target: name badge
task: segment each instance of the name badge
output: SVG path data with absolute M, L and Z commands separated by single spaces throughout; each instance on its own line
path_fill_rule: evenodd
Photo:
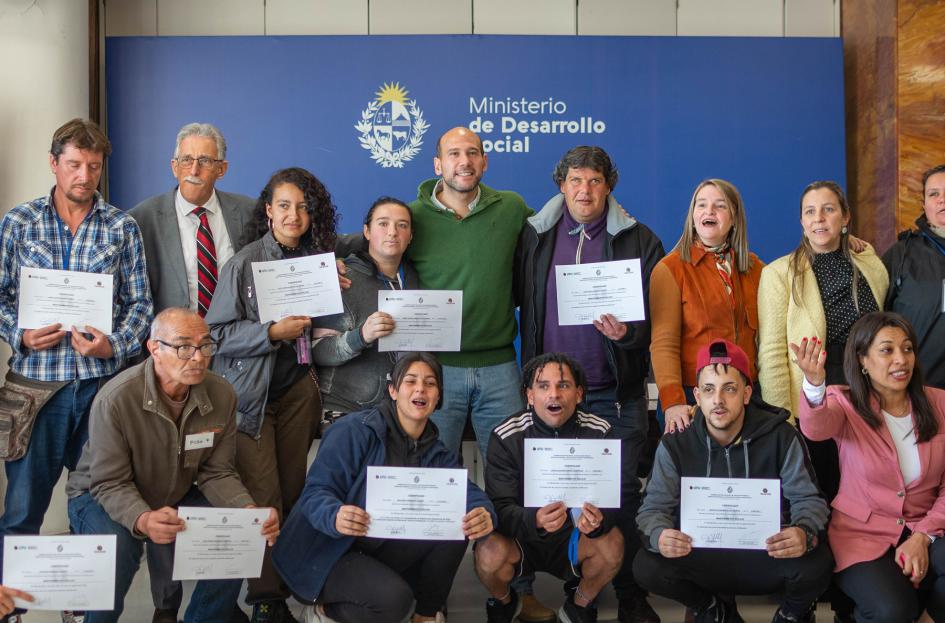
M 210 430 L 209 432 L 186 435 L 185 440 L 185 451 L 213 447 L 214 432 Z

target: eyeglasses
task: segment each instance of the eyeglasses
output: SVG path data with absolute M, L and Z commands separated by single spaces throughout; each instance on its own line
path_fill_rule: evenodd
M 155 341 L 169 348 L 175 349 L 178 358 L 182 360 L 188 360 L 192 359 L 198 349 L 204 357 L 211 357 L 218 351 L 218 344 L 215 342 L 209 342 L 196 346 L 187 344 L 179 345 L 172 344 L 159 339 Z
M 188 155 L 176 158 L 177 164 L 185 168 L 191 168 L 194 162 L 198 162 L 199 168 L 205 168 L 223 162 L 223 160 L 211 158 L 207 156 L 203 156 L 196 158 Z

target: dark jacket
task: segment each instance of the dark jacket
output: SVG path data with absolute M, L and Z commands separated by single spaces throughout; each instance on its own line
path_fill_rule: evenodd
M 273 562 L 282 577 L 294 594 L 312 602 L 317 598 L 332 567 L 350 548 L 356 538 L 340 534 L 335 528 L 335 519 L 340 506 L 350 504 L 365 508 L 367 466 L 386 466 L 386 438 L 388 431 L 387 419 L 381 410 L 393 410 L 393 403 L 385 400 L 375 409 L 350 414 L 330 426 L 323 437 L 318 453 L 308 473 L 301 496 L 286 520 L 273 552 Z M 445 448 L 441 440 L 436 440 L 419 459 L 420 467 L 462 468 L 456 456 Z M 495 524 L 496 518 L 492 503 L 474 483 L 467 482 L 467 512 L 481 506 L 489 511 Z
M 650 339 L 649 274 L 665 254 L 661 241 L 649 228 L 626 214 L 611 194 L 608 198 L 605 251 L 605 260 L 641 259 L 645 320 L 627 323 L 628 331 L 624 339 L 614 342 L 601 334 L 611 371 L 617 382 L 617 398 L 621 403 L 631 398 L 645 395 Z M 521 337 L 521 356 L 523 362 L 543 353 L 545 313 L 548 304 L 557 304 L 546 300 L 546 281 L 553 257 L 557 226 L 566 208 L 563 195 L 559 194 L 549 200 L 539 213 L 529 218 L 520 236 L 516 257 L 515 280 L 516 299 L 520 307 Z
M 643 544 L 653 551 L 658 551 L 658 538 L 664 529 L 680 529 L 680 477 L 715 477 L 781 479 L 781 501 L 782 525 L 803 525 L 819 533 L 825 529 L 829 513 L 828 507 L 818 488 L 801 435 L 788 421 L 788 411 L 753 399 L 746 408 L 742 431 L 732 444 L 722 447 L 709 435 L 702 411 L 698 410 L 691 426 L 683 432 L 663 436 L 657 451 L 653 468 L 637 518 L 637 524 L 644 538 Z
M 600 417 L 578 411 L 558 429 L 549 426 L 529 409 L 509 417 L 493 430 L 490 436 L 485 472 L 486 492 L 494 505 L 498 516 L 497 530 L 505 536 L 523 541 L 540 541 L 548 536 L 547 532 L 538 529 L 536 522 L 537 508 L 524 507 L 524 484 L 525 472 L 524 445 L 526 439 L 614 439 L 611 425 Z M 593 538 L 609 531 L 615 525 L 618 509 L 602 509 L 603 520 L 599 529 L 589 535 Z M 573 528 L 570 514 L 565 524 L 555 535 Z M 623 486 L 629 485 L 627 477 L 622 479 Z M 626 492 L 622 491 L 621 499 L 625 499 Z
M 945 315 L 943 311 L 943 294 L 945 290 L 945 239 L 938 237 L 930 228 L 926 217 L 923 213 L 915 222 L 917 229 L 901 232 L 898 241 L 882 257 L 890 276 L 885 309 L 902 314 L 912 325 L 918 337 L 918 354 L 926 384 L 945 390 Z
M 352 254 L 344 259 L 347 269 L 346 275 L 351 281 L 351 287 L 341 292 L 345 312 L 320 319 L 320 328 L 331 330 L 337 334 L 316 339 L 312 351 L 314 362 L 317 366 L 324 408 L 345 413 L 368 409 L 378 404 L 387 394 L 387 375 L 393 367 L 397 356 L 397 352 L 379 352 L 377 342 L 366 344 L 362 336 L 361 329 L 368 317 L 378 311 L 378 293 L 390 290 L 392 285 L 398 289 L 417 289 L 419 285 L 418 277 L 409 262 L 402 263 L 402 286 L 380 274 L 367 254 Z

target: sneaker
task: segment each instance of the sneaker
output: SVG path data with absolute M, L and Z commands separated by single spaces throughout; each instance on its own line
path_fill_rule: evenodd
M 487 623 L 511 623 L 519 614 L 521 610 L 521 602 L 516 592 L 510 588 L 510 603 L 504 604 L 497 599 L 491 597 L 487 600 L 486 605 Z
M 553 623 L 556 619 L 556 612 L 543 604 L 532 594 L 525 594 L 521 596 L 522 607 L 518 619 L 523 623 Z
M 179 610 L 175 609 L 159 609 L 155 608 L 152 619 L 152 623 L 178 623 L 177 615 Z
M 5 623 L 22 623 L 22 618 L 20 614 L 11 614 L 4 619 L 0 619 Z
M 573 599 L 573 596 L 569 596 L 558 611 L 558 619 L 560 623 L 597 623 L 597 609 L 596 605 L 592 603 L 584 607 L 577 606 Z
M 61 619 L 62 623 L 85 623 L 85 611 L 61 611 Z
M 254 604 L 251 623 L 300 623 L 292 614 L 285 601 L 279 600 L 269 600 Z
M 779 607 L 772 620 L 772 623 L 813 623 L 816 609 L 816 602 L 809 607 L 806 613 L 799 615 L 787 614 Z
M 320 604 L 306 605 L 301 612 L 302 619 L 301 623 L 338 623 L 333 619 L 329 618 L 324 611 L 324 606 Z
M 733 601 L 727 601 L 715 595 L 710 606 L 703 610 L 694 612 L 694 623 L 745 623 L 739 614 Z
M 647 597 L 644 592 L 627 599 L 619 600 L 618 605 L 618 619 L 619 623 L 661 623 L 660 617 L 647 601 Z

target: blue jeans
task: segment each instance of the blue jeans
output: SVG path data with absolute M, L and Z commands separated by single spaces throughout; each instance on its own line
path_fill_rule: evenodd
M 71 471 L 75 469 L 88 435 L 88 421 L 90 406 L 99 386 L 99 379 L 87 379 L 70 382 L 51 397 L 37 414 L 26 454 L 18 460 L 5 463 L 7 482 L 4 513 L 0 521 L 0 535 L 38 534 L 53 492 L 64 467 Z M 2 542 L 0 542 L 0 565 L 2 565 Z
M 75 534 L 114 534 L 117 538 L 115 591 L 114 611 L 87 611 L 85 623 L 110 623 L 118 621 L 123 611 L 125 598 L 140 564 L 145 541 L 137 538 L 125 527 L 111 519 L 103 507 L 87 492 L 68 501 L 68 511 L 71 528 Z M 197 582 L 184 618 L 186 623 L 228 623 L 242 584 L 242 580 L 208 580 Z M 169 578 L 172 572 L 174 543 L 158 545 L 149 542 L 149 553 L 161 551 L 165 564 L 162 570 Z M 180 501 L 180 505 L 197 506 L 210 506 L 209 502 L 194 488 Z M 155 571 L 155 566 L 151 564 L 151 572 Z
M 439 437 L 448 449 L 458 454 L 467 418 L 471 417 L 473 427 L 483 458 L 486 456 L 489 439 L 492 430 L 505 419 L 525 408 L 521 384 L 521 373 L 516 363 L 513 361 L 492 366 L 473 368 L 443 366 L 444 386 L 442 407 L 431 416 L 439 431 Z

